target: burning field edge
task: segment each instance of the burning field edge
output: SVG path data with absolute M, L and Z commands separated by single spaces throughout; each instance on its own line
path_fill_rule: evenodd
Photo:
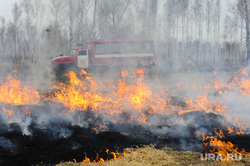
M 152 145 L 148 146 L 144 146 L 140 148 L 139 147 L 135 148 L 129 148 L 125 149 L 126 153 L 127 154 L 123 157 L 119 158 L 115 160 L 107 160 L 104 162 L 93 163 L 89 163 L 85 161 L 69 162 L 65 162 L 57 164 L 56 166 L 71 166 L 92 165 L 96 165 L 119 166 L 124 165 L 135 166 L 139 166 L 143 165 L 148 166 L 157 166 L 168 165 L 185 166 L 189 165 L 198 166 L 202 165 L 205 166 L 230 165 L 241 166 L 250 165 L 250 157 L 245 157 L 240 161 L 232 161 L 225 163 L 210 161 L 202 161 L 200 158 L 200 153 L 198 152 L 184 151 L 176 151 L 171 148 L 165 147 L 166 148 L 157 149 Z M 133 152 L 132 154 L 130 153 Z
M 241 123 L 241 119 L 249 120 L 249 109 L 250 81 L 246 70 L 239 70 L 224 80 L 220 79 L 223 73 L 210 73 L 204 82 L 195 82 L 193 73 L 190 82 L 178 82 L 179 75 L 184 77 L 187 73 L 168 76 L 168 81 L 159 77 L 152 80 L 145 72 L 143 67 L 131 72 L 125 70 L 119 71 L 119 77 L 115 79 L 93 77 L 83 69 L 79 75 L 71 71 L 66 74 L 68 82 L 58 82 L 46 92 L 42 92 L 25 82 L 15 72 L 0 82 L 0 151 L 1 158 L 0 164 L 11 165 L 57 164 L 64 161 L 76 161 L 68 164 L 80 164 L 88 162 L 100 162 L 104 164 L 125 165 L 148 165 L 171 165 L 204 164 L 220 164 L 225 161 L 219 158 L 218 162 L 201 161 L 200 155 L 209 153 L 220 154 L 224 158 L 229 154 L 241 154 L 250 155 L 250 133 L 248 123 Z M 128 148 L 126 156 L 120 154 L 122 150 L 131 146 L 140 146 L 132 151 Z M 233 164 L 250 164 L 247 157 Z M 200 72 L 195 74 L 200 79 Z M 151 146 L 141 146 L 154 144 L 155 148 Z M 191 77 L 191 72 L 186 76 Z

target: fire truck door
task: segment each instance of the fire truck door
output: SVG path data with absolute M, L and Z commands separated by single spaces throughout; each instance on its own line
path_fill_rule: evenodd
M 84 69 L 88 68 L 89 64 L 88 54 L 88 50 L 86 49 L 82 50 L 79 50 L 79 55 L 77 57 L 77 61 L 79 69 L 80 68 L 84 68 Z

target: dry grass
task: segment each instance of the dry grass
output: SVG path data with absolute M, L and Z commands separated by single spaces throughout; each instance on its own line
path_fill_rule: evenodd
M 129 154 L 127 155 L 123 158 L 111 161 L 107 161 L 103 163 L 81 163 L 83 164 L 71 162 L 61 163 L 56 166 L 83 166 L 88 165 L 92 166 L 97 165 L 97 166 L 101 165 L 108 166 L 169 166 L 167 165 L 172 166 L 172 165 L 179 166 L 201 166 L 199 165 L 207 166 L 228 165 L 234 165 L 239 166 L 250 165 L 250 160 L 245 158 L 238 162 L 221 163 L 217 162 L 205 161 L 201 161 L 199 157 L 200 157 L 200 153 L 198 152 L 182 151 L 174 151 L 170 148 L 165 148 L 160 150 L 156 149 L 152 146 L 146 146 L 142 148 L 138 148 L 134 150 L 134 154 Z M 133 149 L 126 149 L 128 153 Z

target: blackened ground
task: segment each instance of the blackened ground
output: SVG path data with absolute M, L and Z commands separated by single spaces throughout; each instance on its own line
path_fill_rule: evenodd
M 87 128 L 76 126 L 66 122 L 58 120 L 54 123 L 49 124 L 46 128 L 39 128 L 36 124 L 36 118 L 32 117 L 33 123 L 28 127 L 33 136 L 26 136 L 22 134 L 20 126 L 14 122 L 7 127 L 4 124 L 0 125 L 0 164 L 5 166 L 9 165 L 13 166 L 18 165 L 43 165 L 56 164 L 65 161 L 73 161 L 74 158 L 78 162 L 83 160 L 86 152 L 88 158 L 95 159 L 97 152 L 102 159 L 113 158 L 106 153 L 106 148 L 114 152 L 119 148 L 119 152 L 122 152 L 124 148 L 135 146 L 154 144 L 158 148 L 160 148 L 168 146 L 178 150 L 184 150 L 183 145 L 198 145 L 197 147 L 191 146 L 193 151 L 198 151 L 202 142 L 195 136 L 194 132 L 205 129 L 214 136 L 214 128 L 220 128 L 226 132 L 226 128 L 222 126 L 223 118 L 220 116 L 212 113 L 194 112 L 190 112 L 183 115 L 174 114 L 169 117 L 165 117 L 161 116 L 157 118 L 165 124 L 158 126 L 146 126 L 127 124 L 118 125 L 110 123 L 108 126 L 109 131 L 96 133 L 91 126 Z M 247 151 L 250 151 L 250 135 L 227 135 L 222 139 L 235 143 L 239 148 L 243 148 Z M 86 112 L 81 111 L 76 115 L 85 117 L 93 117 L 90 110 Z M 167 123 L 172 119 L 181 119 L 187 123 L 185 124 L 175 124 Z M 94 124 L 101 121 L 98 116 L 94 121 Z M 65 137 L 61 133 L 66 133 Z M 174 134 L 170 131 L 176 131 Z
M 132 139 L 117 132 L 105 132 L 97 134 L 87 129 L 76 127 L 71 127 L 73 133 L 71 137 L 67 138 L 49 139 L 49 137 L 39 130 L 35 131 L 33 129 L 34 136 L 30 137 L 28 136 L 24 136 L 19 132 L 9 132 L 1 136 L 11 141 L 15 145 L 14 147 L 0 148 L 0 165 L 23 165 L 50 164 L 54 164 L 59 163 L 63 161 L 72 161 L 75 159 L 80 162 L 84 157 L 85 152 L 90 159 L 94 159 L 98 152 L 102 158 L 106 159 L 112 156 L 108 156 L 106 152 L 107 147 L 110 151 L 116 151 L 118 147 L 121 153 L 123 148 L 129 147 L 133 145 L 145 144 L 139 140 Z

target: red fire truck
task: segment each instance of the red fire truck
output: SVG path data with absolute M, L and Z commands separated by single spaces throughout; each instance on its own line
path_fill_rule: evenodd
M 83 44 L 78 45 L 71 50 L 70 55 L 57 57 L 52 59 L 52 64 L 54 71 L 56 71 L 57 76 L 59 76 L 65 72 L 65 70 L 69 70 L 73 69 L 73 70 L 81 68 L 86 70 L 95 71 L 103 71 L 108 68 L 112 67 L 125 68 L 138 67 L 142 65 L 146 67 L 150 67 L 153 63 L 154 55 L 154 44 L 152 40 L 95 40 L 93 41 L 89 41 Z

